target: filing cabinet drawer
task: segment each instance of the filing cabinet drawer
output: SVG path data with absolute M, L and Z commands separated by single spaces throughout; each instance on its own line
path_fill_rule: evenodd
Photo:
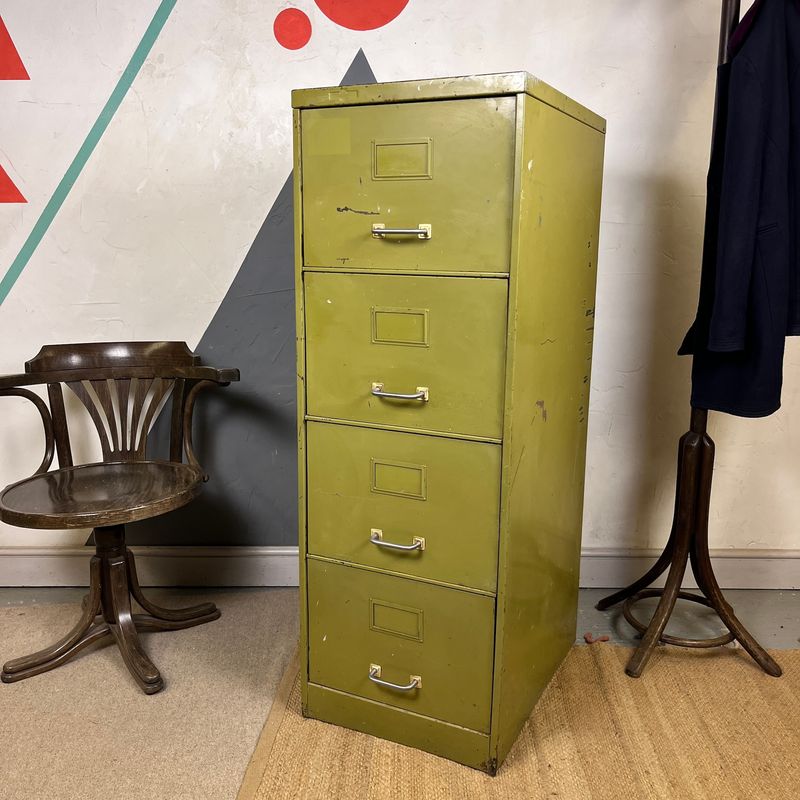
M 308 553 L 487 591 L 496 590 L 501 466 L 501 446 L 493 444 L 340 425 L 309 422 L 307 429 L 308 477 Z M 416 549 L 395 549 L 393 545 Z
M 305 266 L 472 272 L 508 272 L 510 254 L 516 100 L 512 97 L 487 98 L 314 109 L 302 111 L 304 262 Z M 420 224 L 431 225 L 430 240 L 411 235 L 390 235 L 374 239 L 371 228 L 376 223 L 388 229 L 417 229 Z
M 498 439 L 502 436 L 503 387 L 508 283 L 505 279 L 305 273 L 307 409 L 308 415 Z M 372 391 L 416 395 L 419 399 L 397 399 L 375 396 Z
M 311 682 L 482 732 L 488 731 L 490 717 L 494 624 L 494 599 L 486 596 L 308 558 L 309 648 L 309 678 Z M 369 679 L 372 664 L 381 668 L 376 678 L 402 687 L 414 683 L 415 676 L 421 679 L 420 687 L 405 690 L 382 686 Z

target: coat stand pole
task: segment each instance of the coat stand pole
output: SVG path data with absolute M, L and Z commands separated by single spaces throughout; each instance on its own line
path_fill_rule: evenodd
M 710 558 L 708 542 L 708 526 L 715 446 L 707 431 L 708 410 L 692 407 L 690 429 L 679 441 L 675 507 L 671 532 L 664 550 L 650 570 L 631 585 L 601 600 L 597 605 L 597 609 L 604 610 L 622 601 L 624 618 L 642 635 L 641 642 L 625 668 L 630 677 L 640 677 L 658 642 L 693 648 L 706 648 L 727 645 L 736 639 L 768 675 L 779 677 L 783 672 L 777 663 L 742 625 L 727 602 L 716 580 Z M 729 633 L 710 639 L 690 639 L 666 634 L 665 629 L 678 598 L 695 602 L 713 609 L 727 628 Z M 728 41 L 740 17 L 740 0 L 723 0 L 719 64 L 727 61 Z M 639 599 L 660 597 L 657 609 L 647 626 L 634 617 L 632 607 Z M 702 594 L 698 595 L 680 590 L 688 562 Z M 646 589 L 668 569 L 668 575 L 664 589 Z

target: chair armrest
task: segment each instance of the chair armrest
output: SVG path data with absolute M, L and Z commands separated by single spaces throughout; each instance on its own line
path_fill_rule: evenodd
M 206 389 L 229 385 L 230 382 L 239 380 L 239 371 L 235 369 L 218 370 L 218 379 L 205 379 L 197 381 L 190 389 L 185 402 L 183 416 L 183 442 L 188 463 L 202 471 L 203 475 L 203 481 L 207 482 L 209 478 L 208 474 L 204 471 L 194 451 L 192 429 L 194 407 L 198 394 Z
M 21 374 L 0 376 L 0 390 L 3 390 L 28 386 L 39 385 L 45 384 L 47 381 L 44 375 L 37 373 L 25 373 Z
M 222 385 L 226 385 L 232 382 L 236 382 L 240 380 L 240 374 L 239 370 L 234 368 L 218 369 L 207 366 L 199 366 L 195 367 L 182 368 L 175 371 L 177 376 L 183 378 L 188 381 L 210 381 L 216 384 Z
M 239 369 L 233 368 L 218 369 L 217 371 L 219 375 L 219 383 L 225 383 L 238 382 L 240 379 L 240 373 Z
M 27 376 L 7 376 L 0 379 L 0 397 L 15 396 L 25 398 L 34 404 L 39 412 L 43 424 L 45 435 L 45 452 L 43 460 L 39 467 L 34 473 L 34 475 L 46 472 L 51 465 L 54 457 L 55 447 L 54 428 L 51 414 L 47 405 L 38 395 L 28 389 L 15 385 L 6 387 L 5 382 L 17 378 L 23 378 Z M 40 383 L 37 379 L 29 384 Z
M 235 368 L 216 369 L 202 366 L 186 370 L 185 378 L 190 381 L 196 381 L 191 387 L 187 396 L 184 407 L 183 424 L 183 441 L 188 463 L 202 471 L 204 483 L 209 480 L 209 476 L 203 469 L 195 453 L 193 442 L 192 428 L 194 407 L 196 399 L 200 392 L 213 387 L 223 387 L 240 380 L 240 371 Z

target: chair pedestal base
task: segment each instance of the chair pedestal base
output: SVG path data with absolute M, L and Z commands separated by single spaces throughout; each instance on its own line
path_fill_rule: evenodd
M 55 644 L 36 653 L 7 662 L 0 677 L 4 683 L 16 682 L 53 669 L 69 661 L 90 645 L 110 637 L 116 642 L 126 666 L 142 690 L 148 694 L 156 693 L 165 686 L 160 673 L 144 651 L 138 635 L 139 630 L 178 630 L 210 622 L 220 617 L 220 612 L 212 602 L 177 610 L 160 608 L 144 596 L 137 577 L 134 556 L 125 546 L 124 525 L 95 529 L 96 554 L 91 558 L 89 594 L 83 600 L 81 618 L 71 632 Z M 141 614 L 131 612 L 133 599 L 147 613 Z
M 627 665 L 626 672 L 630 677 L 640 677 L 658 642 L 687 647 L 716 647 L 738 641 L 762 669 L 771 676 L 778 677 L 782 674 L 781 668 L 739 621 L 724 596 L 715 577 L 709 553 L 708 536 L 708 521 L 715 449 L 714 444 L 706 429 L 707 411 L 693 408 L 691 428 L 680 440 L 679 446 L 675 510 L 672 529 L 664 551 L 650 570 L 631 585 L 601 600 L 596 607 L 602 611 L 624 600 L 623 612 L 628 622 L 642 634 L 642 640 Z M 729 631 L 718 637 L 700 640 L 671 636 L 664 632 L 678 598 L 699 603 L 713 609 Z M 631 608 L 634 603 L 647 597 L 660 597 L 657 609 L 648 625 L 644 625 L 633 616 Z M 696 595 L 681 591 L 681 585 L 689 562 L 702 595 Z M 645 588 L 668 570 L 668 576 L 663 590 Z

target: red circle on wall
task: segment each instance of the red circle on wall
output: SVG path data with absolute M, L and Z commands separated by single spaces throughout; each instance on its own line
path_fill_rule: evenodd
M 409 0 L 315 0 L 316 5 L 327 17 L 340 26 L 353 30 L 371 30 L 384 26 L 396 18 L 408 4 Z
M 311 23 L 308 17 L 303 11 L 293 8 L 289 8 L 279 12 L 274 21 L 273 27 L 275 38 L 285 49 L 296 50 L 305 46 L 310 39 L 312 31 Z

